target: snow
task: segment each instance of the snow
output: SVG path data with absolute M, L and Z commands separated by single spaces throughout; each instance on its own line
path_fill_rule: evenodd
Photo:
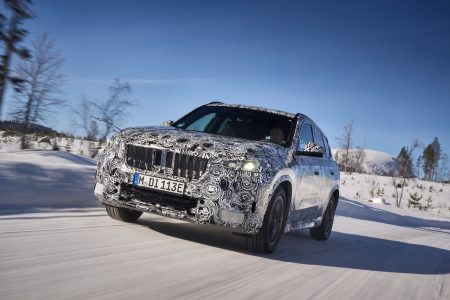
M 55 208 L 92 207 L 99 206 L 98 200 L 93 196 L 94 180 L 96 165 L 94 160 L 65 152 L 57 151 L 31 151 L 8 152 L 0 153 L 0 210 L 32 210 L 38 208 Z
M 426 181 L 415 179 L 409 179 L 408 186 L 404 187 L 403 198 L 399 209 L 396 206 L 394 194 L 396 189 L 394 186 L 392 177 L 367 174 L 360 174 L 356 173 L 348 174 L 341 172 L 340 191 L 343 197 L 366 204 L 372 200 L 374 202 L 382 202 L 382 200 L 374 200 L 372 199 L 383 198 L 385 203 L 384 208 L 388 210 L 394 209 L 404 214 L 411 214 L 426 218 L 437 218 L 439 217 L 450 218 L 450 185 L 446 184 Z M 416 192 L 423 198 L 419 201 L 424 207 L 428 204 L 427 199 L 432 201 L 430 203 L 431 207 L 426 210 L 420 210 L 414 207 L 408 208 L 408 200 L 409 196 Z M 382 194 L 375 198 L 369 193 L 373 185 L 375 187 L 374 191 Z M 397 189 L 400 193 L 399 187 Z
M 386 202 L 385 198 L 380 198 L 376 197 L 376 198 L 369 199 L 368 202 L 371 202 L 375 204 L 386 204 Z
M 342 189 L 332 234 L 328 242 L 311 241 L 307 231 L 294 232 L 284 235 L 276 252 L 270 255 L 256 255 L 246 250 L 244 239 L 213 225 L 198 225 L 144 213 L 135 225 L 111 220 L 93 196 L 95 161 L 66 152 L 56 151 L 0 152 L 0 299 L 122 299 L 126 298 L 151 299 L 423 299 L 450 299 L 450 220 L 444 211 L 448 206 L 449 187 L 441 184 L 418 181 L 408 186 L 408 190 L 434 194 L 441 213 L 426 212 L 406 207 L 405 202 L 399 209 L 392 204 L 390 182 L 391 178 L 364 174 L 342 174 Z M 384 188 L 386 204 L 370 202 L 369 190 L 374 180 Z M 440 185 L 444 191 L 434 192 Z
M 398 168 L 398 164 L 396 158 L 384 152 L 373 150 L 368 149 L 364 149 L 365 155 L 365 159 L 363 165 L 363 169 L 365 173 L 380 175 L 394 174 Z M 331 149 L 334 157 L 338 149 Z M 356 149 L 350 149 L 351 153 L 358 150 Z
M 36 150 L 52 150 L 54 145 L 62 151 L 67 152 L 78 155 L 85 156 L 89 156 L 91 153 L 91 149 L 98 148 L 101 152 L 101 148 L 98 142 L 93 142 L 80 139 L 72 138 L 61 137 L 51 138 L 45 136 L 43 137 L 39 137 L 31 133 L 28 137 L 30 141 L 30 148 Z M 21 137 L 13 135 L 5 135 L 6 132 L 0 131 L 0 153 L 9 152 L 15 152 L 20 151 L 20 144 Z M 50 143 L 47 142 L 49 139 Z

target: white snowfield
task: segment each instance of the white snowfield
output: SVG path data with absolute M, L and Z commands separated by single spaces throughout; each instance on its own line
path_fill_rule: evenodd
M 283 237 L 276 252 L 270 255 L 256 255 L 246 250 L 244 239 L 214 226 L 193 224 L 148 214 L 144 214 L 135 225 L 111 220 L 91 195 L 96 162 L 66 153 L 47 151 L 28 151 L 11 153 L 0 153 L 0 272 L 0 299 L 396 299 L 450 299 L 450 219 L 391 205 L 369 203 L 363 196 L 359 199 L 349 198 L 355 190 L 344 191 L 350 180 L 343 186 L 345 198 L 340 199 L 332 235 L 327 242 L 311 241 L 307 231 L 289 233 Z
M 398 163 L 394 157 L 384 152 L 373 150 L 368 149 L 364 149 L 365 157 L 364 162 L 362 166 L 366 173 L 376 174 L 381 175 L 394 173 L 398 168 Z M 332 149 L 332 153 L 335 158 L 335 156 L 337 151 L 343 151 L 336 149 Z M 351 155 L 358 149 L 350 149 Z

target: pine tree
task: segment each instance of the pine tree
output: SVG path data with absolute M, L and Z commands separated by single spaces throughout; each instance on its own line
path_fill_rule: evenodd
M 408 208 L 412 206 L 415 207 L 420 206 L 420 201 L 423 197 L 423 195 L 420 195 L 416 192 L 412 194 L 411 193 L 408 199 Z
M 421 143 L 418 139 L 414 139 L 411 143 L 410 147 L 403 147 L 400 152 L 398 157 L 399 165 L 399 169 L 398 174 L 400 178 L 399 182 L 396 177 L 392 177 L 392 182 L 395 189 L 394 197 L 396 198 L 396 206 L 400 207 L 403 196 L 404 188 L 408 184 L 409 178 L 413 177 L 414 175 L 412 171 L 412 162 L 411 158 L 415 149 L 421 147 Z M 400 189 L 400 191 L 397 190 Z
M 423 166 L 424 176 L 425 180 L 432 180 L 433 174 L 433 170 L 435 170 L 436 155 L 434 150 L 431 144 L 424 148 L 422 158 L 423 156 Z
M 412 169 L 412 161 L 410 152 L 407 147 L 402 147 L 399 154 L 397 158 L 399 165 L 399 169 L 398 173 L 399 177 L 404 177 L 409 178 L 414 177 L 414 173 Z
M 32 0 L 5 0 L 5 6 L 11 13 L 10 17 L 8 18 L 0 12 L 0 42 L 2 43 L 3 53 L 1 57 L 0 70 L 0 119 L 1 121 L 1 116 L 3 101 L 6 90 L 6 85 L 9 80 L 15 87 L 20 85 L 23 81 L 19 78 L 9 75 L 12 56 L 17 54 L 21 59 L 26 59 L 30 58 L 30 54 L 27 49 L 19 45 L 22 41 L 28 32 L 21 27 L 24 21 L 33 17 L 32 13 L 28 7 Z
M 438 173 L 439 163 L 441 156 L 441 148 L 440 143 L 437 137 L 436 136 L 431 144 L 430 144 L 434 152 L 434 161 L 432 173 L 432 180 L 433 180 L 437 181 Z

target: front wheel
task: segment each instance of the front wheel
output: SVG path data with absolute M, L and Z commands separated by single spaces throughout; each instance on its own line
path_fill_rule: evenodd
M 286 221 L 287 205 L 286 194 L 283 188 L 279 187 L 275 192 L 269 204 L 264 218 L 263 225 L 258 234 L 247 237 L 248 247 L 255 252 L 260 253 L 272 253 L 277 247 L 282 234 L 283 234 Z
M 128 209 L 126 208 L 115 207 L 110 205 L 105 204 L 105 207 L 107 212 L 110 217 L 116 220 L 127 222 L 135 222 L 142 214 L 142 212 Z
M 310 229 L 310 235 L 312 239 L 323 241 L 327 240 L 330 236 L 334 220 L 334 218 L 336 207 L 336 201 L 335 196 L 332 196 L 332 197 L 329 202 L 326 210 L 324 216 L 322 223 L 319 227 L 313 228 Z

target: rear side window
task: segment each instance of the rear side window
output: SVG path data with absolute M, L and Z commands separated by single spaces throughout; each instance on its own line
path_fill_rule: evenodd
M 325 146 L 326 156 L 326 157 L 331 158 L 331 152 L 328 142 L 327 138 L 322 134 L 322 138 Z
M 315 127 L 313 129 L 314 143 L 319 145 L 322 146 L 323 150 L 324 150 L 326 155 L 324 156 L 328 157 L 327 148 L 325 145 L 323 138 L 322 140 L 322 135 L 320 131 Z
M 300 151 L 304 151 L 306 143 L 313 142 L 312 128 L 310 124 L 306 123 L 303 123 L 301 127 L 300 133 L 299 136 L 299 142 L 297 150 Z
M 328 140 L 327 137 L 322 134 L 323 141 L 324 141 L 327 153 L 328 158 L 331 158 L 331 153 L 330 144 L 328 144 Z

